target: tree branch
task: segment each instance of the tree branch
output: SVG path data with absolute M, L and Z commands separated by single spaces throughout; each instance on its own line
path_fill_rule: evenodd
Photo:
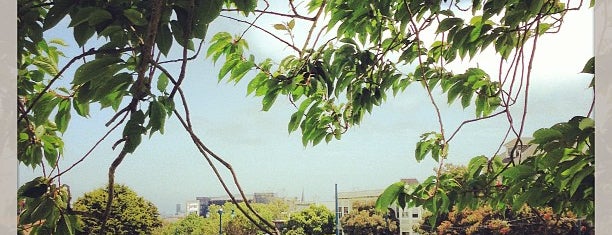
M 301 50 L 290 43 L 285 40 L 284 40 L 267 30 L 257 25 L 254 25 L 252 26 L 260 30 L 273 37 L 279 41 L 285 44 L 297 52 L 301 54 Z M 221 17 L 233 20 L 239 22 L 243 23 L 250 24 L 250 22 L 238 19 L 233 17 L 222 15 L 219 16 Z
M 318 10 L 315 16 L 312 24 L 308 33 L 302 49 L 302 52 L 305 51 L 308 46 L 310 40 L 315 28 L 316 28 L 317 22 L 325 7 L 326 3 L 326 1 L 324 0 Z M 300 55 L 301 56 L 302 56 L 301 52 Z M 314 44 L 313 47 L 315 46 Z
M 73 58 L 59 71 L 57 75 L 55 75 L 45 87 L 36 97 L 28 107 L 23 114 L 18 117 L 18 122 L 22 120 L 31 110 L 41 97 L 49 90 L 51 86 L 72 64 L 78 60 L 87 56 L 92 55 L 108 53 L 120 53 L 135 50 L 131 46 L 126 48 L 114 49 L 110 49 L 96 50 L 92 48 L 86 52 Z

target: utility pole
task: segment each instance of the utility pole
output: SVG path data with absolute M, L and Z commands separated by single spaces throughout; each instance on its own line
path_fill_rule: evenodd
M 335 208 L 336 214 L 335 218 L 336 228 L 336 235 L 340 235 L 340 226 L 339 221 L 340 213 L 341 213 L 339 209 L 338 195 L 338 191 L 337 182 L 335 185 Z

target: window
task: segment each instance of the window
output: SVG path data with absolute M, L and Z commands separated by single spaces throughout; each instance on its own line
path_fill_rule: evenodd
M 419 214 L 417 213 L 412 213 L 412 218 L 419 218 Z
M 349 212 L 349 208 L 348 207 L 344 207 L 344 214 L 348 214 Z
M 409 217 L 410 216 L 410 212 L 408 211 L 403 211 L 402 213 L 402 217 Z

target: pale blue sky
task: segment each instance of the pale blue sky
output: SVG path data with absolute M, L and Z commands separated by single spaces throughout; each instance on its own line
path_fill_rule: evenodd
M 422 180 L 433 173 L 435 162 L 429 159 L 417 164 L 414 158 L 414 146 L 421 133 L 438 130 L 434 111 L 421 86 L 413 85 L 397 97 L 389 96 L 387 102 L 375 109 L 372 115 L 367 115 L 360 126 L 352 128 L 341 140 L 306 148 L 302 147 L 300 132 L 287 134 L 287 124 L 294 108 L 281 96 L 269 112 L 261 112 L 260 98 L 245 97 L 248 77 L 237 85 L 216 82 L 219 65 L 215 67 L 203 57 L 190 64 L 183 87 L 188 97 L 195 131 L 206 145 L 233 165 L 246 192 L 273 192 L 280 196 L 299 197 L 303 189 L 307 200 L 318 201 L 329 201 L 333 199 L 334 183 L 338 183 L 339 191 L 380 189 L 402 178 L 415 178 Z M 592 98 L 592 91 L 587 88 L 590 77 L 578 74 L 584 64 L 593 54 L 592 10 L 585 10 L 568 14 L 561 33 L 542 37 L 538 47 L 525 134 L 530 135 L 534 130 L 567 120 L 576 115 L 586 115 Z M 203 158 L 197 151 L 187 134 L 173 116 L 166 124 L 165 135 L 155 134 L 151 139 L 145 138 L 135 153 L 128 156 L 117 170 L 116 182 L 127 184 L 141 195 L 155 203 L 163 214 L 173 214 L 176 204 L 195 199 L 196 196 L 216 196 L 225 194 Z M 472 157 L 483 154 L 489 156 L 495 152 L 505 132 L 505 118 L 496 118 L 465 126 L 451 144 L 448 162 L 464 164 Z M 60 179 L 71 186 L 74 200 L 85 192 L 104 186 L 109 166 L 119 151 L 111 151 L 111 145 L 119 138 L 117 134 L 109 137 L 86 161 Z M 64 136 L 65 154 L 61 167 L 65 168 L 81 157 L 107 130 L 104 126 L 111 116 L 111 109 L 98 112 L 92 107 L 92 116 L 87 120 L 74 114 L 69 128 Z M 259 60 L 269 56 L 277 60 L 292 51 L 270 44 L 271 39 L 258 35 L 246 35 L 252 51 Z M 450 134 L 464 120 L 473 118 L 473 109 L 462 110 L 459 104 L 448 106 L 444 95 L 439 100 L 445 122 L 446 131 Z M 240 32 L 245 26 L 221 20 L 214 23 L 209 32 L 209 37 L 218 29 Z M 44 35 L 49 38 L 60 37 L 74 47 L 71 31 L 57 31 Z M 490 57 L 478 61 L 480 67 L 488 71 L 497 64 Z M 35 177 L 31 170 L 20 166 L 20 180 L 25 181 Z M 79 50 L 65 51 L 69 57 L 80 54 Z M 70 77 L 75 68 L 65 76 Z

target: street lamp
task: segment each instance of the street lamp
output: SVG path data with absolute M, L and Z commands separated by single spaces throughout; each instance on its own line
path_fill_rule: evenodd
M 219 217 L 219 235 L 222 235 L 222 218 L 223 210 L 221 207 L 218 211 Z

